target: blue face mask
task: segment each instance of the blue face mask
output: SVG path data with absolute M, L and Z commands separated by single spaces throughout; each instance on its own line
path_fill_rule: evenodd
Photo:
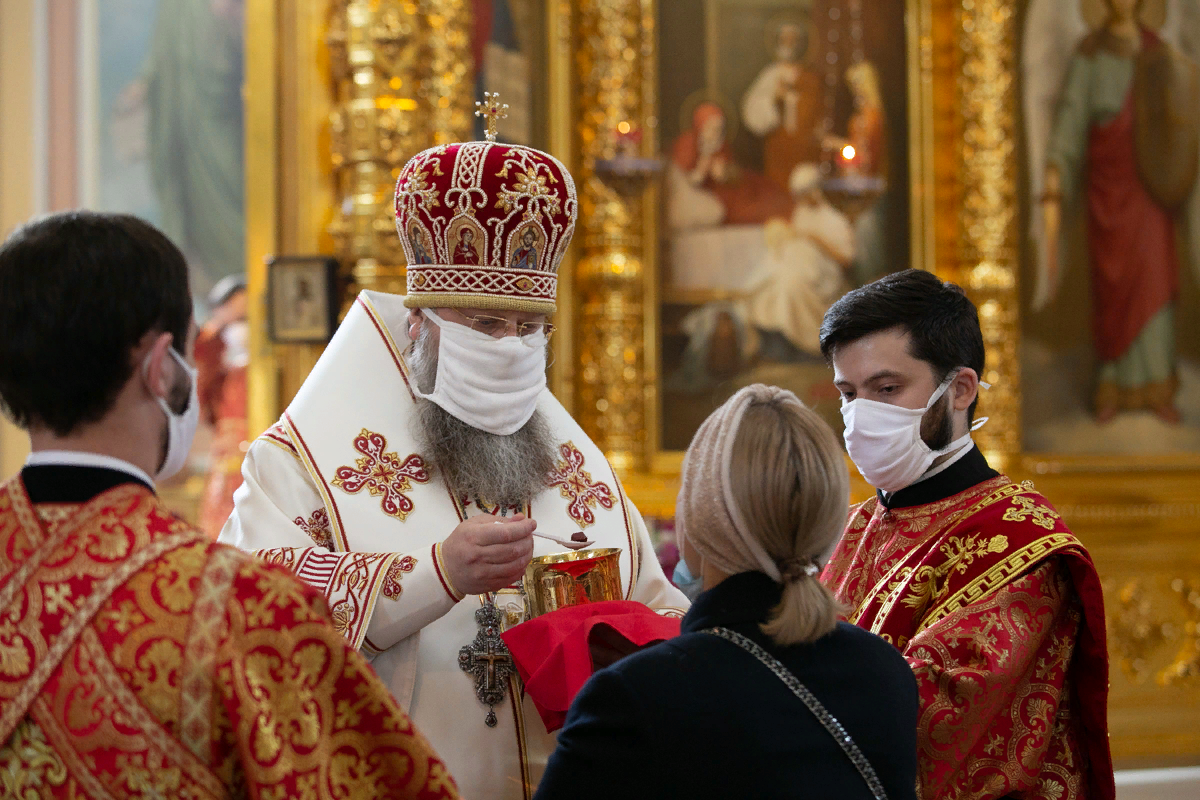
M 691 574 L 686 562 L 681 556 L 675 568 L 672 580 L 675 585 L 687 598 L 690 602 L 694 602 L 696 598 L 702 591 L 702 579 L 695 577 Z

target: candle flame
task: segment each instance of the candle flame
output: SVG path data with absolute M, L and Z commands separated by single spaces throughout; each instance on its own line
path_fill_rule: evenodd
M 842 148 L 841 154 L 845 160 L 850 161 L 854 159 L 856 155 L 856 149 L 851 145 L 848 144 Z

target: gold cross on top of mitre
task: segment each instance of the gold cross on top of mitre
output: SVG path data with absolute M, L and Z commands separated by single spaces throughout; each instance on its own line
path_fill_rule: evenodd
M 486 118 L 486 129 L 485 133 L 487 141 L 496 142 L 498 120 L 507 118 L 509 105 L 499 103 L 499 93 L 484 92 L 484 101 L 475 103 L 476 109 L 475 116 Z

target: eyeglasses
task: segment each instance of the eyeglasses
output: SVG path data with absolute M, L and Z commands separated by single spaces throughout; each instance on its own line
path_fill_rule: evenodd
M 518 323 L 502 318 L 488 315 L 466 316 L 456 311 L 455 313 L 465 321 L 471 329 L 497 339 L 505 337 L 511 328 L 515 329 L 516 335 L 523 340 L 543 334 L 548 341 L 556 329 L 554 325 L 548 322 L 528 322 Z

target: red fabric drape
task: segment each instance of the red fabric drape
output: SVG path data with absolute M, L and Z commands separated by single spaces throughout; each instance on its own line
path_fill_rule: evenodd
M 502 636 L 511 653 L 527 692 L 533 700 L 549 733 L 562 727 L 570 704 L 594 671 L 588 640 L 592 630 L 601 625 L 607 626 L 638 647 L 679 636 L 681 619 L 662 616 L 643 604 L 631 601 L 606 601 L 572 606 L 542 615 L 508 630 Z

